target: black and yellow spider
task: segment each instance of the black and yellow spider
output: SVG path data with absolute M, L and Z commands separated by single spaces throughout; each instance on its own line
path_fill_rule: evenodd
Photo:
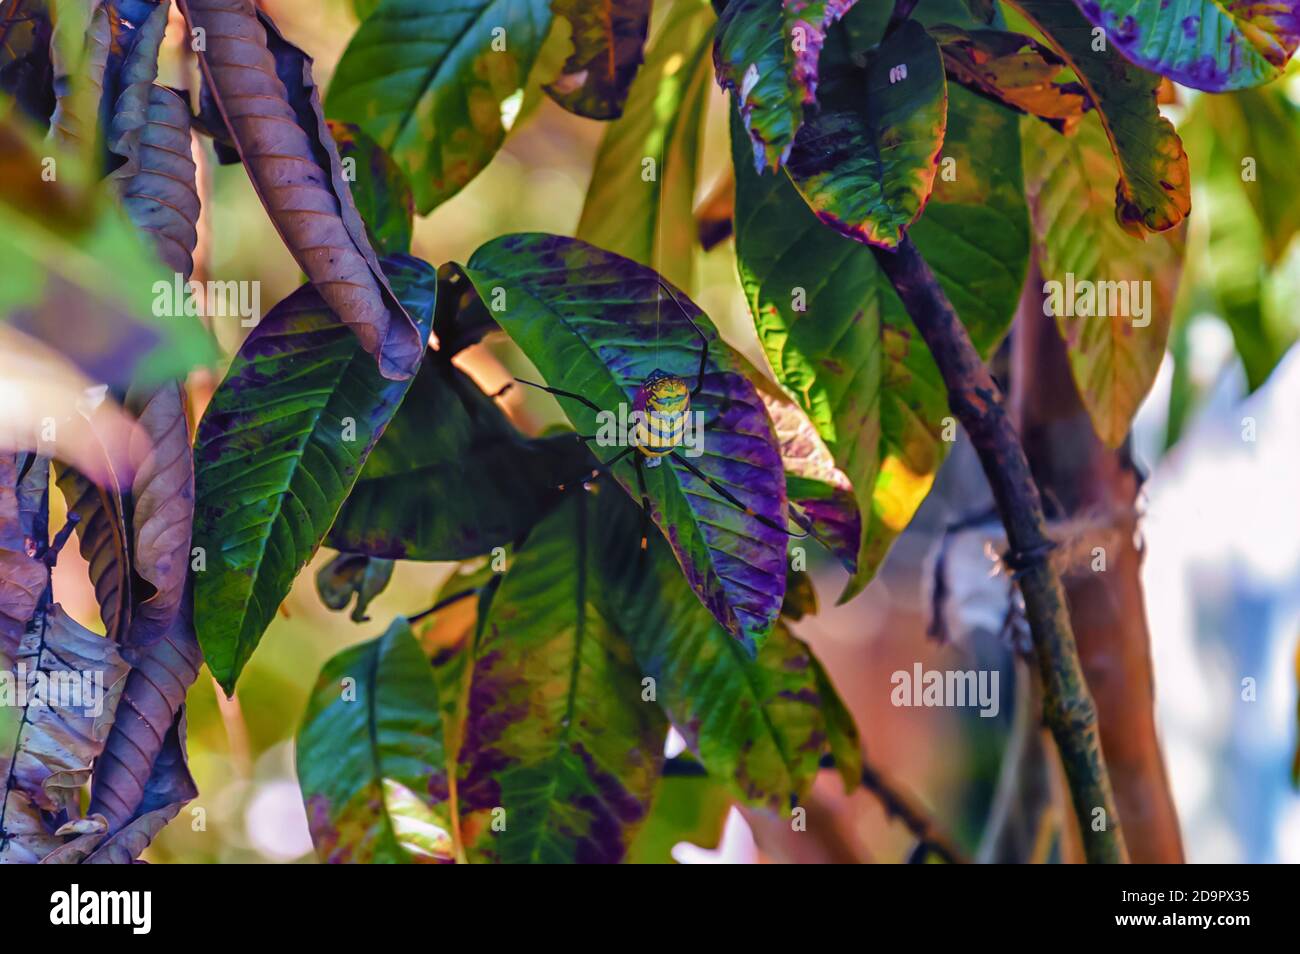
M 701 340 L 701 352 L 694 387 L 689 389 L 684 377 L 656 368 L 639 386 L 632 406 L 635 424 L 630 445 L 591 472 L 591 478 L 610 472 L 615 465 L 633 453 L 641 501 L 642 519 L 641 549 L 647 548 L 651 509 L 643 468 L 660 466 L 664 460 L 676 461 L 721 497 L 723 501 L 770 528 L 791 536 L 807 536 L 778 525 L 746 505 L 727 489 L 702 471 L 686 455 L 673 453 L 682 446 L 688 428 L 692 401 L 702 391 L 709 354 L 709 340 L 662 279 L 657 279 L 658 285 L 674 304 Z M 605 413 L 595 403 L 583 395 L 516 378 L 518 382 L 547 392 L 557 397 L 576 400 L 598 414 Z M 725 407 L 713 419 L 701 425 L 701 432 L 707 432 L 725 413 Z M 578 435 L 578 440 L 588 442 L 596 439 L 598 435 Z

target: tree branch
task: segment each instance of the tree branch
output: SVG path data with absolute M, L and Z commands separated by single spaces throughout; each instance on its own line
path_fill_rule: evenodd
M 1042 500 L 1001 395 L 939 283 L 910 238 L 906 236 L 895 251 L 871 248 L 933 356 L 947 386 L 949 405 L 969 435 L 989 483 L 1011 547 L 1004 560 L 1012 569 L 1022 593 L 1043 683 L 1045 717 L 1061 755 L 1089 863 L 1120 863 L 1128 859 L 1099 737 L 1096 709 L 1082 673 L 1061 580 L 1047 558 L 1053 545 L 1047 535 Z M 1103 809 L 1104 815 L 1094 820 L 1096 809 Z

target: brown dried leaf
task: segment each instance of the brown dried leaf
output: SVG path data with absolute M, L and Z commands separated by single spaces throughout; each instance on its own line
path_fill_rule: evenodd
M 325 123 L 311 71 L 311 59 L 283 38 L 268 17 L 249 0 L 177 0 L 191 30 L 200 30 L 204 49 L 197 51 L 202 76 L 238 149 L 253 184 L 287 246 L 332 310 L 356 333 L 366 351 L 376 357 L 383 376 L 399 381 L 411 376 L 425 346 L 420 334 L 388 286 L 348 191 L 334 142 Z

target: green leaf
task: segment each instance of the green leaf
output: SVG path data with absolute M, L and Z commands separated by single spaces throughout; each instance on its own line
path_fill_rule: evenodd
M 766 634 L 778 612 L 785 582 L 786 504 L 779 449 L 762 401 L 705 315 L 677 290 L 671 294 L 690 317 L 681 314 L 650 269 L 576 240 L 536 233 L 505 236 L 478 248 L 466 269 L 484 301 L 492 303 L 499 323 L 553 387 L 582 395 L 603 413 L 570 398 L 561 403 L 582 435 L 595 435 L 605 461 L 624 455 L 612 474 L 634 499 L 642 499 L 635 448 L 618 426 L 644 398 L 644 383 L 656 369 L 671 372 L 693 389 L 700 366 L 703 335 L 711 344 L 701 392 L 689 400 L 693 429 L 695 448 L 679 447 L 657 467 L 641 467 L 653 522 L 669 540 L 693 589 L 728 630 L 752 649 Z M 736 508 L 686 468 L 689 463 L 740 500 L 752 513 Z
M 943 59 L 938 46 L 919 23 L 909 19 L 872 54 L 866 72 L 847 64 L 828 72 L 817 98 L 817 111 L 807 118 L 797 137 L 785 168 L 810 207 L 824 223 L 850 238 L 888 248 L 896 246 L 909 226 L 918 219 L 933 187 L 937 161 L 944 139 L 948 98 Z
M 804 118 L 804 107 L 818 104 L 819 60 L 827 30 L 853 6 L 855 0 L 729 0 L 720 16 L 714 53 L 718 84 L 736 94 L 738 107 L 752 143 L 755 169 L 777 169 L 786 161 Z
M 778 382 L 807 414 L 851 485 L 863 517 L 850 545 L 856 570 L 841 599 L 852 597 L 871 579 L 896 536 L 906 527 L 929 488 L 949 445 L 943 430 L 951 414 L 937 367 L 868 249 L 825 228 L 782 177 L 756 176 L 744 161 L 744 144 L 732 136 L 737 178 L 736 243 L 740 275 L 758 335 Z M 911 232 L 985 358 L 1002 338 L 1015 312 L 1027 263 L 1029 241 L 1016 118 L 1011 113 L 954 85 L 942 160 L 956 174 L 939 176 L 925 214 Z M 792 496 L 804 511 L 829 522 L 819 535 L 844 534 L 853 525 L 835 484 L 819 495 L 809 485 L 791 482 Z M 818 498 L 827 502 L 823 512 L 813 505 Z
M 828 740 L 827 707 L 835 704 L 819 691 L 811 652 L 779 621 L 754 659 L 690 596 L 665 542 L 653 538 L 645 552 L 638 549 L 636 508 L 611 487 L 597 493 L 601 582 L 609 613 L 631 646 L 642 676 L 652 678 L 655 697 L 714 779 L 726 785 L 748 804 L 784 813 L 807 793 Z
M 346 170 L 348 161 L 352 162 L 351 194 L 371 242 L 378 254 L 407 253 L 410 249 L 413 223 L 414 203 L 410 185 L 401 170 L 387 153 L 356 124 L 329 121 L 328 126 Z
M 297 737 L 297 770 L 313 841 L 322 862 L 383 863 L 449 862 L 455 859 L 448 803 L 448 764 L 445 756 L 439 687 L 406 619 L 398 618 L 381 637 L 349 649 L 331 659 L 322 670 Z
M 547 94 L 557 103 L 577 115 L 600 120 L 615 119 L 622 115 L 629 88 L 643 59 L 643 49 L 648 30 L 651 10 L 651 0 L 554 0 L 553 10 L 570 22 L 573 50 L 556 79 L 545 87 Z
M 646 698 L 629 648 L 602 612 L 597 569 L 606 558 L 595 546 L 596 523 L 586 493 L 579 491 L 535 530 L 517 553 L 483 619 L 476 652 L 458 786 L 467 851 L 471 859 L 507 863 L 616 862 L 623 857 L 636 827 L 645 819 L 660 767 L 667 724 L 659 708 Z
M 1110 213 L 1111 197 L 1105 183 L 1109 160 L 1099 119 L 1087 117 L 1073 137 L 1062 137 L 1043 127 L 1028 124 L 1023 128 L 1027 191 L 1030 198 L 1045 294 L 1054 295 L 1043 306 L 1056 316 L 1057 326 L 1068 347 L 1071 368 L 1077 388 L 1099 436 L 1112 448 L 1120 445 L 1141 402 L 1153 384 L 1164 353 L 1183 256 L 1183 231 L 1137 239 L 1123 231 Z
M 715 18 L 708 0 L 677 0 L 657 34 L 645 64 L 632 85 L 624 116 L 609 126 L 601 142 L 576 237 L 652 267 L 681 287 L 692 288 L 695 241 L 692 211 L 697 182 L 701 124 L 711 87 L 709 48 Z
M 1071 67 L 1095 104 L 1118 164 L 1120 176 L 1115 192 L 1116 218 L 1128 232 L 1138 236 L 1145 230 L 1160 232 L 1175 227 L 1190 211 L 1190 181 L 1187 156 L 1173 125 L 1159 114 L 1156 97 L 1160 78 L 1133 65 L 1116 51 L 1096 49 L 1093 29 L 1070 0 L 1006 0 L 1019 11 Z
M 347 551 L 388 558 L 437 561 L 467 559 L 511 543 L 532 527 L 559 498 L 558 488 L 594 466 L 588 451 L 570 434 L 528 440 L 514 428 L 493 399 L 482 393 L 474 381 L 437 353 L 428 355 L 403 403 L 369 458 L 329 533 L 328 545 Z
M 547 0 L 459 0 L 431 5 L 424 0 L 383 0 L 354 34 L 337 67 L 325 105 L 328 117 L 357 124 L 390 154 L 411 181 L 418 213 L 426 214 L 456 193 L 487 165 L 505 138 L 500 104 L 522 87 L 550 27 L 552 14 Z
M 1300 9 L 1292 2 L 1244 2 L 1240 0 L 1079 0 L 1078 6 L 1091 22 L 1101 27 L 1128 60 L 1183 84 L 1212 92 L 1257 86 L 1279 77 L 1300 41 Z
M 297 574 L 319 546 L 359 474 L 368 455 L 412 382 L 385 379 L 348 329 L 326 306 L 310 284 L 285 299 L 249 334 L 203 416 L 195 442 L 196 496 L 194 542 L 206 553 L 206 570 L 195 574 L 196 623 L 205 658 L 218 681 L 229 693 Z M 436 274 L 428 264 L 405 256 L 388 259 L 387 276 L 425 341 L 431 325 Z

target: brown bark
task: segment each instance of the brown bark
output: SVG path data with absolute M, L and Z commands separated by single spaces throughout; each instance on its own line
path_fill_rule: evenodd
M 944 380 L 950 408 L 967 433 L 980 460 L 1008 538 L 1009 551 L 1003 560 L 1016 574 L 1043 684 L 1044 718 L 1056 742 L 1070 787 L 1076 815 L 1089 863 L 1121 863 L 1127 861 L 1124 837 L 1099 737 L 1095 706 L 1082 671 L 1060 577 L 1049 556 L 1054 546 L 1048 535 L 1043 502 L 999 390 L 937 279 L 909 237 L 904 237 L 895 251 L 871 248 L 929 349 Z
M 1096 703 L 1102 745 L 1132 861 L 1140 863 L 1180 863 L 1184 860 L 1178 823 L 1167 780 L 1155 726 L 1153 676 L 1140 571 L 1142 554 L 1137 545 L 1137 501 L 1141 480 L 1125 448 L 1111 450 L 1097 438 L 1071 378 L 1066 348 L 1051 319 L 1043 316 L 1040 274 L 1031 268 L 1013 339 L 1012 378 L 1012 413 L 1037 485 L 1062 512 L 1051 514 L 1075 539 L 1063 541 L 1063 550 L 1079 557 L 1063 574 L 1070 616 L 1086 681 Z M 1105 572 L 1092 570 L 1094 546 L 1105 549 Z

